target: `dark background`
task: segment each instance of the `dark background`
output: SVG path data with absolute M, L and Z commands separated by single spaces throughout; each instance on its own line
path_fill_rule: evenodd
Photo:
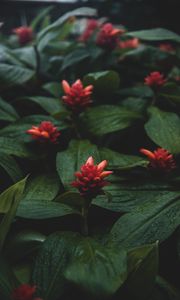
M 0 0 L 0 22 L 5 22 L 3 29 L 5 32 L 9 32 L 13 28 L 20 25 L 25 25 L 26 20 L 28 24 L 38 13 L 41 9 L 50 5 L 54 4 L 55 8 L 52 14 L 52 18 L 55 19 L 64 13 L 75 8 L 83 6 L 89 6 L 97 8 L 100 16 L 108 16 L 113 23 L 123 24 L 131 30 L 146 29 L 156 27 L 164 27 L 180 34 L 179 18 L 180 4 L 180 0 L 101 0 L 97 1 L 91 0 L 85 0 L 77 1 L 74 3 L 55 3 L 51 0 L 48 2 L 37 1 L 32 3 L 24 1 L 8 0 Z

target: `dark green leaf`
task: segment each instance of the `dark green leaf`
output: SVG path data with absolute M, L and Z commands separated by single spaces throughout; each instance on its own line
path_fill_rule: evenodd
M 154 41 L 169 40 L 177 42 L 180 42 L 180 36 L 177 34 L 173 32 L 163 28 L 157 28 L 153 29 L 141 30 L 139 31 L 129 32 L 125 35 L 136 37 L 140 39 L 150 41 Z
M 0 120 L 2 120 L 12 122 L 18 119 L 19 117 L 12 105 L 11 105 L 6 101 L 4 101 L 1 97 L 0 100 Z
M 123 107 L 112 105 L 100 105 L 102 106 L 95 107 L 88 110 L 87 111 L 83 116 L 83 120 L 89 131 L 93 134 L 99 136 L 124 129 L 132 125 L 133 122 L 141 118 L 141 115 L 136 112 L 127 109 Z
M 150 119 L 149 120 L 145 125 L 145 129 L 150 139 L 158 145 L 168 150 L 172 153 L 179 153 L 180 151 L 180 119 L 177 114 L 170 112 L 165 112 L 155 107 L 151 107 L 149 110 L 150 115 Z
M 14 158 L 7 154 L 3 153 L 0 152 L 0 165 L 8 174 L 12 179 L 15 182 L 21 179 L 23 176 L 22 172 L 19 166 L 15 160 Z

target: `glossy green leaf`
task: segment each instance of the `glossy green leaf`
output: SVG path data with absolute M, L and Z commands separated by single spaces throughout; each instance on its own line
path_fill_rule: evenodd
M 124 296 L 128 299 L 134 298 L 140 300 L 146 300 L 150 293 L 151 293 L 155 283 L 156 276 L 158 272 L 158 244 L 153 244 L 151 245 L 147 245 L 143 246 L 133 249 L 128 252 L 128 267 L 129 271 L 128 278 L 125 284 L 124 291 L 123 290 Z
M 140 157 L 131 155 L 122 154 L 111 150 L 107 148 L 101 148 L 103 149 L 99 149 L 100 157 L 101 155 L 101 160 L 105 160 L 104 159 L 108 161 L 108 169 L 122 169 L 120 170 L 130 169 L 136 167 L 142 166 L 142 167 L 147 165 L 148 162 Z
M 0 224 L 0 248 L 2 248 L 4 241 L 9 230 L 12 222 L 16 214 L 17 209 L 22 198 L 22 196 L 24 191 L 26 180 L 27 178 L 24 179 L 11 186 L 0 195 L 0 213 L 1 213 L 5 214 Z
M 0 120 L 9 121 L 7 122 L 12 122 L 18 119 L 19 117 L 17 113 L 13 107 L 14 106 L 10 105 L 7 101 L 4 101 L 1 97 L 0 99 Z
M 93 73 L 86 74 L 83 80 L 84 84 L 87 85 L 93 85 L 94 87 L 95 92 L 102 94 L 110 94 L 114 92 L 118 89 L 120 81 L 119 75 L 117 72 L 113 71 L 109 70 L 111 71 L 105 71 Z
M 154 29 L 141 30 L 139 31 L 129 32 L 128 31 L 126 35 L 136 37 L 143 40 L 152 41 L 158 41 L 169 40 L 177 42 L 180 42 L 180 36 L 177 34 L 173 32 L 163 28 L 156 28 Z
M 127 109 L 123 107 L 112 105 L 100 105 L 102 106 L 95 107 L 88 110 L 83 116 L 83 121 L 88 130 L 93 134 L 99 136 L 109 133 L 118 131 L 126 128 L 131 126 L 136 120 L 141 119 L 141 115 L 136 112 Z
M 64 232 L 58 232 L 49 236 L 45 242 L 35 262 L 35 266 L 33 274 L 33 282 L 37 285 L 41 292 L 41 296 L 45 300 L 55 300 L 59 299 L 62 295 L 67 287 L 67 282 L 64 277 L 64 272 L 66 268 L 70 261 L 72 255 L 75 249 L 81 238 L 78 233 Z
M 23 218 L 28 219 L 40 220 L 47 219 L 62 217 L 66 216 L 67 215 L 80 214 L 79 211 L 66 204 L 60 203 L 44 200 L 33 200 L 29 201 L 21 201 L 21 202 L 18 208 L 17 213 L 16 215 Z
M 5 137 L 0 137 L 0 151 L 5 155 L 13 155 L 19 157 L 31 157 L 32 155 L 27 146 L 21 142 L 16 140 L 17 139 Z
M 111 235 L 110 239 L 114 241 L 117 244 L 123 246 L 127 248 L 138 246 L 148 243 L 152 243 L 158 240 L 163 241 L 169 237 L 180 224 L 180 195 L 179 191 L 176 192 L 170 191 L 163 195 L 155 197 L 150 203 L 143 204 L 133 211 L 124 215 L 118 219 L 113 226 L 111 231 Z
M 29 177 L 28 181 L 27 182 L 23 197 L 23 201 L 42 200 L 47 201 L 45 200 L 50 201 L 54 199 L 58 193 L 60 185 L 59 184 L 59 179 L 57 174 L 48 172 L 47 173 Z
M 73 254 L 71 262 L 65 271 L 65 278 L 74 284 L 75 284 L 86 291 L 92 295 L 100 298 L 107 297 L 114 294 L 118 289 L 122 285 L 126 279 L 127 275 L 127 271 L 126 252 L 117 248 L 105 247 L 99 244 L 91 238 L 85 238 L 78 244 Z
M 31 101 L 37 104 L 42 107 L 45 111 L 52 115 L 57 113 L 65 109 L 64 108 L 64 107 L 60 101 L 60 99 L 53 98 L 40 96 L 35 96 L 33 97 L 26 97 L 25 96 L 24 101 Z
M 174 113 L 170 112 L 165 112 L 155 107 L 151 107 L 149 110 L 150 115 L 150 119 L 149 120 L 145 125 L 145 129 L 147 134 L 153 142 L 154 142 L 158 145 L 168 150 L 172 153 L 179 153 L 180 151 L 180 119 L 178 115 Z
M 21 179 L 23 176 L 22 172 L 18 164 L 14 158 L 7 154 L 3 153 L 0 152 L 0 165 L 8 174 L 14 182 L 15 182 Z

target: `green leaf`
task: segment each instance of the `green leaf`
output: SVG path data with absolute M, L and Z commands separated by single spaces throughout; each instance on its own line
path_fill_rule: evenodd
M 0 196 L 0 213 L 1 213 L 5 214 L 1 222 L 0 227 L 0 248 L 2 248 L 4 241 L 9 230 L 12 222 L 16 214 L 17 209 L 22 198 L 23 193 L 27 177 L 7 189 Z
M 109 70 L 111 71 L 104 71 L 93 73 L 86 74 L 83 80 L 84 84 L 87 85 L 93 85 L 95 90 L 95 92 L 102 94 L 110 94 L 114 92 L 118 89 L 120 81 L 119 75 L 117 72 L 113 71 Z
M 180 292 L 173 286 L 163 278 L 159 276 L 157 276 L 156 279 L 156 284 L 153 291 L 148 299 L 149 300 L 179 300 L 180 298 Z
M 62 97 L 63 92 L 61 86 L 61 84 L 56 82 L 48 82 L 50 83 L 46 83 L 45 86 L 44 84 L 42 88 L 46 91 L 48 92 L 53 96 L 60 99 L 61 95 Z
M 156 243 L 151 245 L 147 245 L 133 249 L 128 252 L 128 267 L 129 271 L 128 278 L 125 284 L 124 290 L 123 292 L 124 296 L 130 299 L 134 298 L 140 300 L 146 300 L 153 288 L 155 283 L 156 276 L 158 272 L 158 248 Z
M 37 15 L 33 20 L 30 25 L 30 26 L 33 30 L 33 31 L 37 29 L 37 25 L 38 27 L 40 23 L 43 22 L 44 18 L 53 10 L 54 6 L 48 6 L 48 7 L 44 9 L 39 13 Z
M 67 191 L 69 192 L 66 192 L 58 196 L 55 200 L 55 201 L 59 203 L 63 203 L 69 205 L 73 207 L 82 207 L 83 203 L 84 205 L 84 201 L 83 197 L 81 197 L 80 193 L 71 191 Z
M 26 97 L 25 96 L 24 101 L 31 101 L 37 104 L 42 107 L 45 111 L 52 115 L 53 115 L 65 110 L 64 106 L 61 104 L 60 99 L 53 98 L 40 96 L 36 96 L 32 97 Z
M 14 158 L 7 154 L 3 153 L 0 152 L 0 165 L 8 174 L 14 182 L 15 182 L 21 179 L 23 176 L 22 172 L 18 164 L 15 160 Z
M 80 214 L 79 211 L 66 204 L 49 201 L 41 199 L 42 200 L 37 200 L 25 201 L 21 201 L 21 202 L 18 208 L 17 213 L 16 215 L 23 218 L 28 219 L 40 220 L 47 219 L 62 217 L 69 215 L 76 214 Z
M 73 66 L 81 62 L 89 57 L 90 55 L 86 48 L 79 48 L 81 49 L 76 49 L 72 52 L 68 54 L 68 55 L 64 57 L 63 63 L 61 69 L 61 71 L 63 71 L 69 67 Z
M 149 203 L 143 204 L 133 211 L 122 216 L 113 226 L 111 232 L 111 236 L 110 240 L 113 240 L 116 244 L 121 246 L 127 248 L 138 246 L 148 243 L 152 243 L 158 240 L 163 241 L 169 237 L 180 224 L 180 195 L 179 191 L 176 192 L 170 191 L 162 195 L 156 197 Z
M 80 239 L 80 235 L 78 233 L 64 232 L 59 233 L 55 233 L 49 236 L 46 240 L 36 260 L 33 275 L 33 282 L 37 285 L 41 292 L 41 295 L 44 300 L 55 300 L 59 299 L 67 287 L 67 283 L 64 277 L 64 271 L 69 263 L 69 262 L 74 251 L 76 246 Z
M 156 41 L 169 40 L 177 42 L 180 42 L 180 36 L 177 34 L 173 32 L 163 28 L 156 28 L 154 29 L 150 29 L 137 31 L 131 32 L 127 32 L 126 35 L 136 37 L 143 40 L 150 41 Z
M 4 101 L 1 97 L 0 99 L 0 120 L 12 122 L 17 120 L 19 117 L 12 105 L 11 105 L 6 101 Z
M 119 95 L 124 96 L 129 96 L 145 98 L 149 98 L 153 97 L 153 92 L 151 88 L 147 86 L 136 86 L 138 87 L 126 88 L 122 89 L 119 91 L 118 92 Z
M 62 16 L 57 20 L 53 23 L 47 27 L 40 31 L 37 37 L 38 41 L 38 45 L 39 49 L 43 49 L 46 44 L 47 46 L 47 40 L 50 41 L 48 34 L 55 32 L 58 30 L 61 30 L 62 25 L 71 17 L 76 16 L 87 16 L 92 17 L 96 15 L 96 10 L 92 8 L 86 7 L 81 7 L 67 13 Z M 55 38 L 55 36 L 52 37 Z
M 81 140 L 77 141 L 75 140 L 70 142 L 70 144 L 68 149 L 64 151 L 57 154 L 56 165 L 57 171 L 63 184 L 65 188 L 69 189 L 73 180 L 75 180 L 74 173 L 79 170 L 82 164 L 84 164 L 89 157 L 93 155 L 94 159 L 99 161 L 99 154 L 96 146 L 92 144 L 87 140 Z
M 58 193 L 60 186 L 59 178 L 58 177 L 56 173 L 47 173 L 43 174 L 37 175 L 33 177 L 29 177 L 28 181 L 27 182 L 23 197 L 23 201 L 42 200 L 47 201 L 45 200 L 50 201 L 54 199 Z
M 17 263 L 21 262 L 25 259 L 30 258 L 37 252 L 42 245 L 46 238 L 46 236 L 41 233 L 37 231 L 29 230 L 24 230 L 14 234 L 10 234 L 10 235 L 7 240 L 4 251 L 6 255 L 6 256 L 11 263 Z
M 145 129 L 147 134 L 153 142 L 154 142 L 158 145 L 170 151 L 170 152 L 175 154 L 180 152 L 180 119 L 177 114 L 170 112 L 165 112 L 155 107 L 151 107 L 149 110 L 150 115 L 150 119 L 149 120 L 145 125 Z
M 127 275 L 127 271 L 126 252 L 117 248 L 112 248 L 105 247 L 99 244 L 91 238 L 85 238 L 78 244 L 73 254 L 72 260 L 69 265 L 65 271 L 65 278 L 74 284 L 85 290 L 92 295 L 100 298 L 107 297 L 114 294 L 118 289 L 122 285 L 126 279 Z
M 31 157 L 32 155 L 32 154 L 28 149 L 25 144 L 24 144 L 21 142 L 16 140 L 16 139 L 5 137 L 0 137 L 0 152 L 5 155 L 13 155 L 19 157 Z
M 153 201 L 154 199 L 163 197 L 172 190 L 172 186 L 165 184 L 167 183 L 155 182 L 149 182 L 140 181 L 133 179 L 133 182 L 128 182 L 119 176 L 115 176 L 111 175 L 108 180 L 111 183 L 103 190 L 110 193 L 112 197 L 111 202 L 108 202 L 105 196 L 99 196 L 93 200 L 93 204 L 115 212 L 132 212 L 142 205 L 147 205 Z
M 123 170 L 141 166 L 141 167 L 146 166 L 147 166 L 148 162 L 140 157 L 131 155 L 122 154 L 111 150 L 107 148 L 100 148 L 99 151 L 101 158 L 101 160 L 105 160 L 104 159 L 108 161 L 108 169 L 118 169 Z
M 35 75 L 35 71 L 21 66 L 15 65 L 9 65 L 4 63 L 0 63 L 0 88 L 5 88 L 17 85 L 21 85 L 25 83 L 31 79 Z
M 93 134 L 99 136 L 109 133 L 121 130 L 131 126 L 135 120 L 142 118 L 141 117 L 141 115 L 136 112 L 132 111 L 129 110 L 123 107 L 112 105 L 100 105 L 102 106 L 95 107 L 88 110 L 85 113 L 82 118 L 83 121 L 88 130 Z

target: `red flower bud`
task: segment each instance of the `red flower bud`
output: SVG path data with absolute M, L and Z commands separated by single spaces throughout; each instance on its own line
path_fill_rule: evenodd
M 157 71 L 150 73 L 150 75 L 148 75 L 145 79 L 145 84 L 151 87 L 154 87 L 155 88 L 163 86 L 167 81 L 168 80 L 164 78 L 164 75 Z
M 139 39 L 135 38 L 131 38 L 133 39 L 129 39 L 124 41 L 120 41 L 118 45 L 120 49 L 134 49 L 139 47 L 140 45 Z
M 33 300 L 33 297 L 36 291 L 36 286 L 31 286 L 28 284 L 23 284 L 21 285 L 12 292 L 12 300 Z
M 104 170 L 107 165 L 107 161 L 105 160 L 100 163 L 97 165 L 94 164 L 94 160 L 93 157 L 89 157 L 84 165 L 81 166 L 81 171 L 75 173 L 75 177 L 77 178 L 73 183 L 72 181 L 72 186 L 78 189 L 80 193 L 80 194 L 86 198 L 91 199 L 102 193 L 102 188 L 107 185 L 108 185 L 108 182 L 103 179 L 113 173 L 112 171 L 104 171 Z
M 62 82 L 62 86 L 65 93 L 65 97 L 64 95 L 62 98 L 66 106 L 71 110 L 76 113 L 80 113 L 81 112 L 92 103 L 91 96 L 93 88 L 92 84 L 84 88 L 82 83 L 80 79 L 77 80 L 77 81 L 70 86 L 68 82 L 64 80 Z
M 87 22 L 87 25 L 85 30 L 79 38 L 79 41 L 83 42 L 87 42 L 90 37 L 91 37 L 95 30 L 96 29 L 99 27 L 99 22 L 97 20 L 93 19 L 89 19 Z
M 114 26 L 110 23 L 107 23 L 103 25 L 100 31 L 97 36 L 96 43 L 99 46 L 106 49 L 113 50 L 118 44 L 118 40 L 119 42 L 118 36 L 124 33 L 124 31 L 123 29 L 119 29 L 112 27 Z
M 13 29 L 13 33 L 14 33 L 18 36 L 19 42 L 22 45 L 24 45 L 32 41 L 33 37 L 33 31 L 31 27 L 21 26 L 23 27 L 20 27 Z
M 32 128 L 26 131 L 27 133 L 31 135 L 33 139 L 39 140 L 41 142 L 45 142 L 49 141 L 53 143 L 56 143 L 59 136 L 60 136 L 60 132 L 58 131 L 57 127 L 56 127 L 49 121 L 44 121 L 38 126 L 32 126 Z
M 149 167 L 160 171 L 167 172 L 168 172 L 176 168 L 176 165 L 172 154 L 171 154 L 166 150 L 162 148 L 157 148 L 156 150 L 152 152 L 146 149 L 140 149 L 140 152 L 145 155 L 146 155 L 149 160 Z
M 175 49 L 171 44 L 167 43 L 163 43 L 159 45 L 159 49 L 162 51 L 172 53 L 176 52 L 175 51 Z

